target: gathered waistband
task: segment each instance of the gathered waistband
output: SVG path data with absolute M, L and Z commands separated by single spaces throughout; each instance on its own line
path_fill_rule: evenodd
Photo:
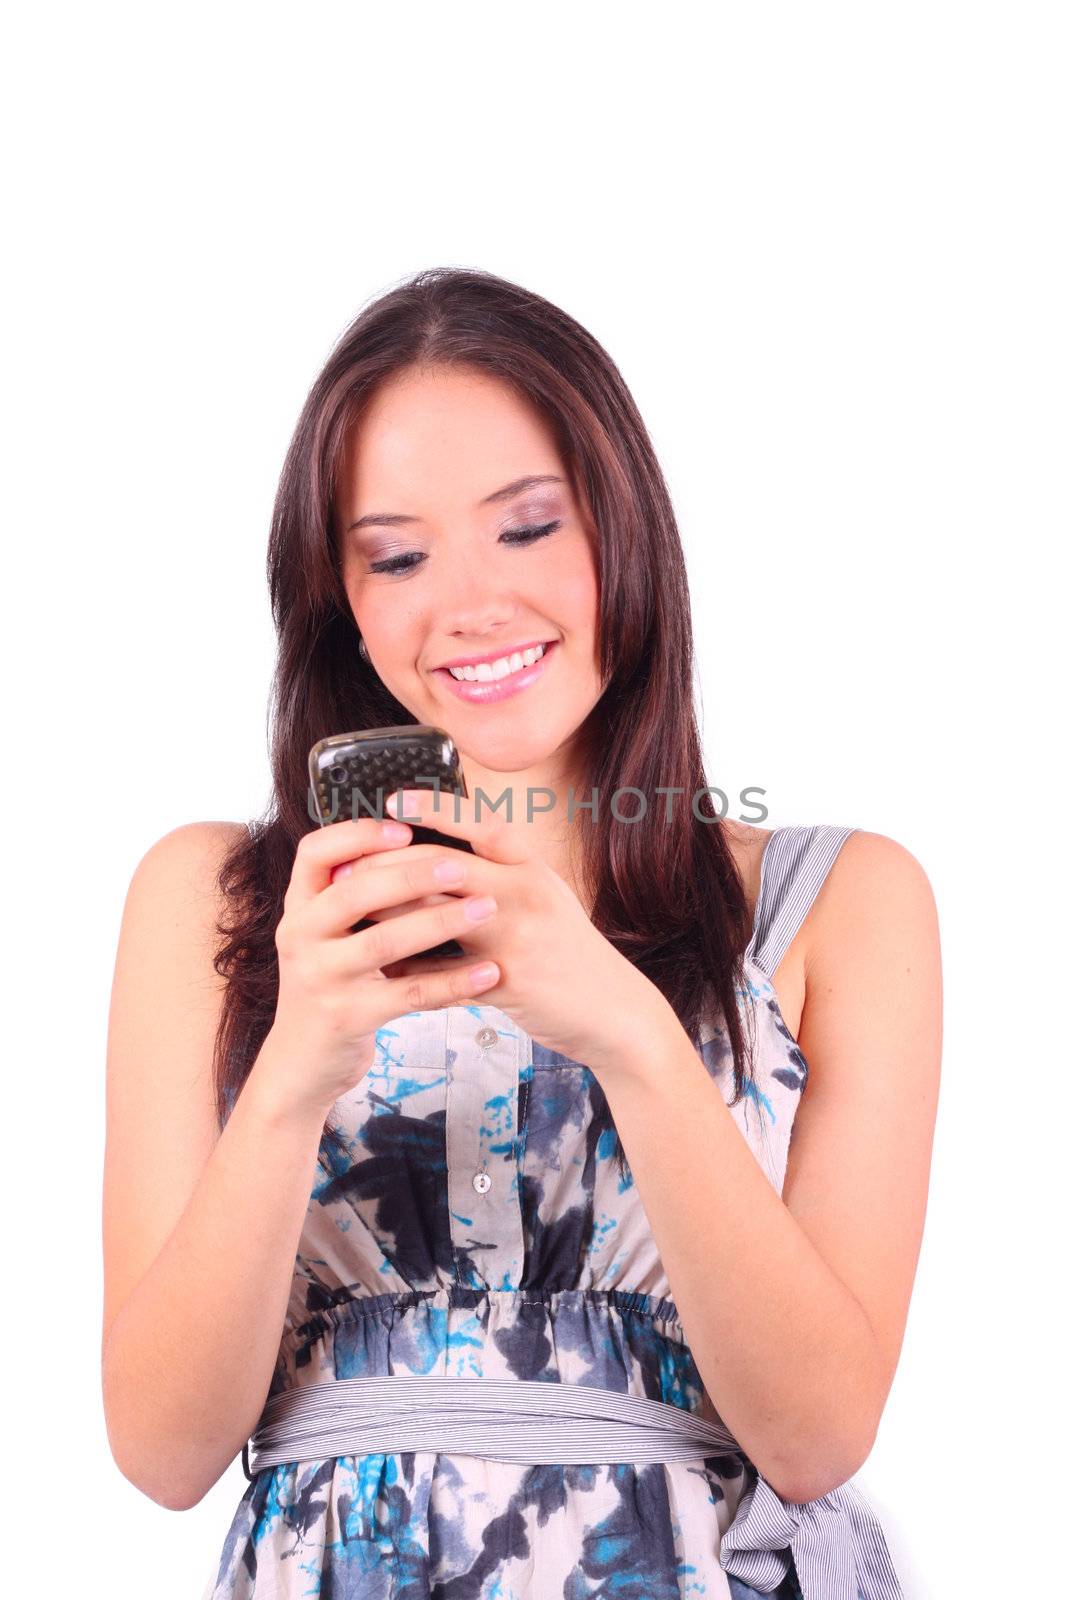
M 726 1427 L 664 1402 L 597 1387 L 564 1382 L 394 1374 L 327 1381 L 283 1391 L 268 1399 L 251 1443 L 255 1456 L 249 1471 L 248 1444 L 241 1455 L 247 1478 L 278 1464 L 374 1453 L 427 1450 L 523 1464 L 599 1464 L 689 1461 L 742 1452 Z

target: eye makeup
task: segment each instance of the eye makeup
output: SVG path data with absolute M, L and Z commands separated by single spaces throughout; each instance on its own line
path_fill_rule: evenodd
M 499 536 L 499 543 L 522 547 L 526 547 L 546 538 L 556 531 L 561 525 L 561 518 L 550 522 L 509 528 L 503 530 Z M 408 551 L 392 556 L 382 556 L 369 562 L 369 571 L 374 574 L 401 575 L 413 571 L 424 562 L 424 557 L 419 551 Z

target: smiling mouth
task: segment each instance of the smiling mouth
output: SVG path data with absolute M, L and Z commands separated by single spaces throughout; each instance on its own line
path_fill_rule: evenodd
M 502 681 L 524 670 L 541 659 L 557 641 L 547 641 L 522 651 L 517 651 L 474 666 L 437 668 L 436 672 L 447 675 L 457 682 L 474 683 L 488 683 Z

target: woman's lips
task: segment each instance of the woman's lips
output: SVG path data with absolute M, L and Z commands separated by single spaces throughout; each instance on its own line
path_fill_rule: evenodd
M 499 679 L 479 682 L 456 680 L 447 668 L 434 669 L 434 675 L 444 680 L 448 687 L 459 699 L 472 703 L 495 703 L 509 698 L 529 687 L 541 677 L 548 661 L 556 648 L 558 641 L 551 641 L 545 646 L 542 656 L 529 666 Z

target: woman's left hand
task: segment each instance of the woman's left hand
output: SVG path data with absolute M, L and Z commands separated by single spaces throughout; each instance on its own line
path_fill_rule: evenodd
M 464 881 L 441 892 L 488 895 L 497 901 L 497 911 L 462 934 L 461 942 L 468 953 L 495 962 L 500 978 L 493 987 L 479 992 L 475 1002 L 497 1006 L 538 1043 L 597 1071 L 610 1070 L 645 1032 L 645 1019 L 661 1023 L 669 1004 L 659 989 L 597 930 L 574 892 L 560 875 L 530 851 L 517 826 L 495 813 L 476 817 L 474 799 L 428 789 L 407 789 L 386 797 L 387 813 L 469 842 L 475 854 L 415 843 L 403 848 L 431 850 L 464 866 Z M 421 970 L 441 970 L 448 962 L 415 957 L 391 965 L 388 976 L 406 976 Z

